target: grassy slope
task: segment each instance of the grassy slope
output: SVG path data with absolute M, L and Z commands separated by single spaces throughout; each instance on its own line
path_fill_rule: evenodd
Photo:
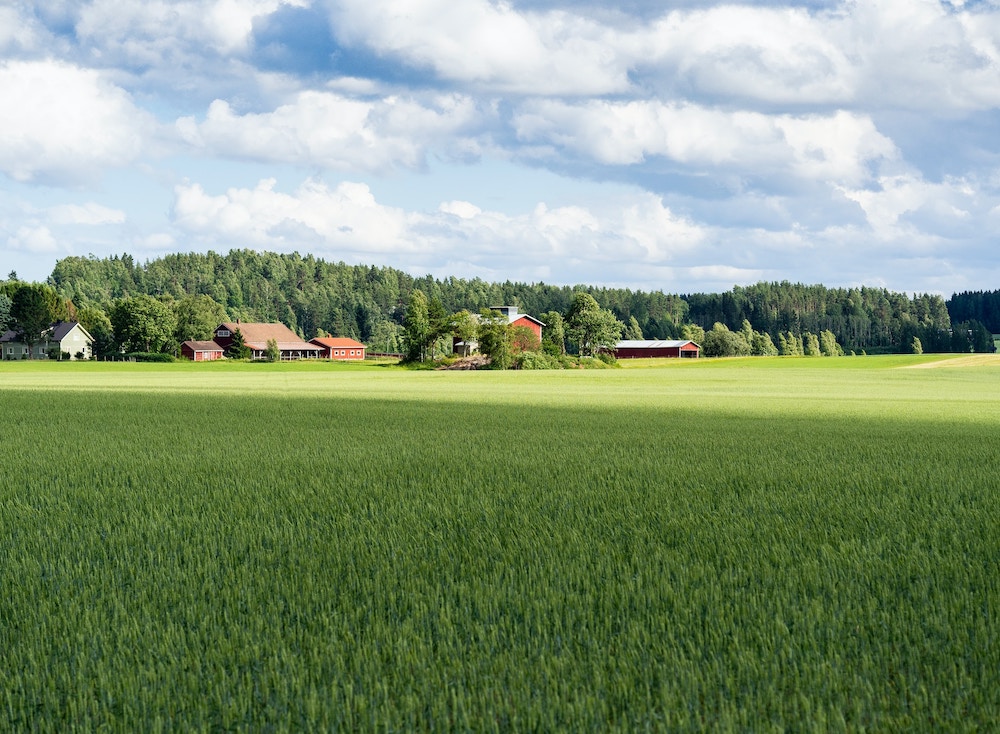
M 0 494 L 0 523 L 10 541 L 0 553 L 0 645 L 6 652 L 0 683 L 8 723 L 17 728 L 65 729 L 68 723 L 126 729 L 224 727 L 467 728 L 639 727 L 800 728 L 805 720 L 826 728 L 993 725 L 1000 703 L 996 560 L 1000 553 L 995 469 L 1000 382 L 996 368 L 894 369 L 936 357 L 827 360 L 731 360 L 573 373 L 433 373 L 341 365 L 0 365 L 0 393 L 9 430 Z

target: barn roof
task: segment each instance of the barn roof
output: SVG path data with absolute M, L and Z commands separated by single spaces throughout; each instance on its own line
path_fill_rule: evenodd
M 288 327 L 280 323 L 257 323 L 227 322 L 219 325 L 234 333 L 237 329 L 242 333 L 245 345 L 252 349 L 262 350 L 267 349 L 267 341 L 274 340 L 281 351 L 300 350 L 318 351 L 320 348 L 303 340 Z
M 225 350 L 220 345 L 213 341 L 205 341 L 189 340 L 184 342 L 182 346 L 186 346 L 193 351 L 214 351 L 221 352 Z
M 616 349 L 655 349 L 678 348 L 689 345 L 700 346 L 689 340 L 621 340 L 616 345 Z

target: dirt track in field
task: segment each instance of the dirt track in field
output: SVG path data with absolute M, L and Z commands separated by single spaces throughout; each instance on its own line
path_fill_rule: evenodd
M 1000 353 L 996 354 L 978 354 L 972 355 L 951 357 L 931 362 L 915 365 L 909 365 L 904 369 L 916 369 L 946 367 L 967 367 L 1000 366 Z

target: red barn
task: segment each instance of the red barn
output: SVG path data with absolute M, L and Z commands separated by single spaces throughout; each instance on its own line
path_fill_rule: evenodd
M 619 359 L 652 357 L 663 358 L 698 358 L 700 354 L 700 346 L 689 340 L 624 340 L 618 342 L 614 350 L 615 357 Z
M 523 326 L 531 330 L 541 342 L 542 328 L 546 325 L 536 318 L 526 314 L 519 313 L 517 306 L 494 306 L 489 309 L 505 315 L 511 327 Z M 468 344 L 455 338 L 453 342 L 453 352 L 467 357 L 478 350 L 478 342 L 472 340 Z M 479 320 L 479 315 L 474 313 L 473 318 Z
M 310 343 L 321 348 L 320 357 L 327 359 L 351 361 L 352 360 L 365 360 L 365 345 L 350 338 L 336 337 L 320 337 L 310 340 Z
M 519 314 L 517 306 L 493 306 L 491 310 L 498 311 L 506 316 L 511 327 L 523 326 L 532 330 L 540 341 L 542 330 L 544 323 L 537 319 L 527 314 Z
M 224 351 L 222 347 L 214 341 L 185 341 L 181 346 L 181 352 L 182 356 L 193 361 L 210 361 L 220 359 L 224 357 Z

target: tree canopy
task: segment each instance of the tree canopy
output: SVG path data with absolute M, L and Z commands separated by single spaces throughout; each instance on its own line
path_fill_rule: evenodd
M 746 319 L 754 332 L 768 335 L 780 351 L 781 335 L 801 340 L 806 333 L 831 332 L 842 349 L 873 352 L 908 352 L 914 335 L 920 338 L 926 352 L 993 348 L 983 333 L 1000 332 L 1000 292 L 958 294 L 948 301 L 931 294 L 909 295 L 872 287 L 838 288 L 783 282 L 763 282 L 720 293 L 667 294 L 662 292 L 586 286 L 555 286 L 543 283 L 489 283 L 479 279 L 416 277 L 392 268 L 327 262 L 308 255 L 233 250 L 226 254 L 210 253 L 173 254 L 141 264 L 126 254 L 108 258 L 72 257 L 59 260 L 49 280 L 63 301 L 109 311 L 115 300 L 144 294 L 179 304 L 189 296 L 208 296 L 234 321 L 280 321 L 307 338 L 322 329 L 333 334 L 352 337 L 392 352 L 399 349 L 410 293 L 419 289 L 426 297 L 429 310 L 436 299 L 448 315 L 464 309 L 472 313 L 497 304 L 519 305 L 521 311 L 539 316 L 547 325 L 543 333 L 546 350 L 556 351 L 559 343 L 548 340 L 548 330 L 554 328 L 548 313 L 567 315 L 577 294 L 584 293 L 625 325 L 631 337 L 640 332 L 648 339 L 688 338 L 702 344 L 694 335 L 719 323 L 738 333 Z M 11 283 L 0 283 L 0 291 L 12 298 Z M 425 352 L 433 340 L 424 343 Z
M 111 307 L 109 314 L 116 340 L 122 350 L 126 352 L 160 352 L 173 337 L 173 333 L 176 326 L 176 317 L 172 309 L 161 301 L 147 295 L 139 295 L 117 300 Z
M 593 296 L 587 293 L 582 292 L 575 295 L 565 320 L 567 337 L 575 344 L 582 356 L 595 356 L 603 349 L 613 349 L 621 336 L 624 326 L 610 310 L 602 309 Z

